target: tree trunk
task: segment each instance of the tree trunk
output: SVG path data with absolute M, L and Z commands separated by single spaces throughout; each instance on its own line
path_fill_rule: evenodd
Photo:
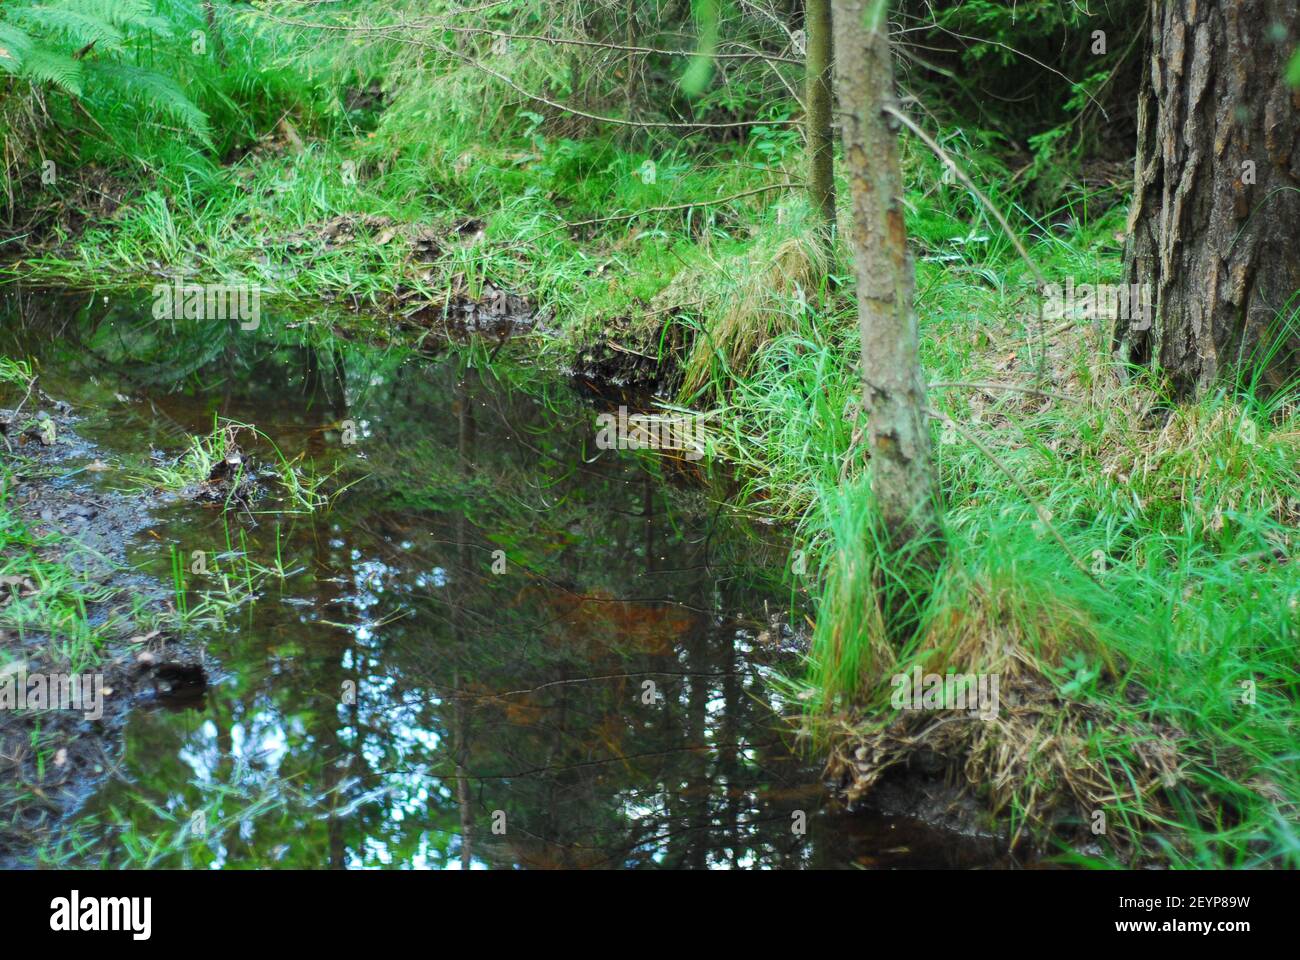
M 1168 376 L 1178 395 L 1195 394 L 1220 377 L 1235 373 L 1249 383 L 1251 371 L 1267 367 L 1260 383 L 1274 389 L 1300 370 L 1300 336 L 1282 328 L 1295 319 L 1300 278 L 1296 241 L 1300 233 L 1300 93 L 1285 84 L 1285 66 L 1300 37 L 1294 0 L 1225 0 L 1219 4 L 1189 0 L 1152 0 L 1149 28 L 1150 57 L 1139 95 L 1137 156 L 1126 260 L 1129 284 L 1145 284 L 1154 309 L 1148 322 L 1136 310 L 1116 321 L 1114 341 L 1121 360 L 1156 367 Z
M 894 546 L 916 539 L 931 540 L 938 533 L 938 506 L 932 464 L 924 385 L 919 360 L 917 321 L 913 308 L 914 266 L 907 248 L 901 195 L 902 183 L 897 145 L 897 124 L 886 111 L 895 100 L 884 0 L 833 0 L 834 22 L 837 37 L 836 76 L 840 100 L 845 169 L 850 187 L 852 213 L 851 238 L 856 277 L 865 402 L 872 469 L 872 491 Z
M 831 123 L 832 105 L 832 66 L 833 50 L 831 0 L 807 0 L 805 16 L 806 58 L 806 132 L 809 163 L 808 184 L 809 200 L 830 234 L 835 226 L 836 217 Z

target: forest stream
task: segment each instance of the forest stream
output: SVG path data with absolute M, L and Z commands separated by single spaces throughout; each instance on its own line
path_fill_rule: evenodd
M 305 317 L 264 317 L 260 329 L 154 321 L 146 298 L 29 294 L 8 300 L 0 327 L 0 354 L 32 358 L 46 396 L 67 402 L 75 444 L 52 481 L 91 505 L 127 491 L 148 499 L 147 522 L 125 535 L 126 561 L 169 604 L 187 609 L 184 642 L 201 657 L 207 683 L 188 698 L 134 691 L 122 734 L 63 827 L 72 865 L 356 867 L 895 867 L 1004 865 L 993 842 L 958 836 L 907 817 L 843 809 L 782 717 L 799 712 L 781 676 L 799 677 L 807 624 L 773 570 L 786 556 L 771 527 L 744 521 L 720 507 L 705 485 L 651 454 L 596 449 L 593 405 L 568 379 L 502 356 L 486 374 L 466 350 L 423 351 L 337 339 L 324 324 Z M 214 417 L 256 426 L 263 436 L 243 450 L 254 462 L 307 464 L 331 499 L 328 508 L 297 513 L 270 492 L 238 504 L 202 502 L 142 482 L 214 427 Z

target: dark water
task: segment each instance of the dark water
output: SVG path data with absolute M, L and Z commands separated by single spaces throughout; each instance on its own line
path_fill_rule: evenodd
M 143 302 L 35 295 L 10 299 L 1 317 L 0 354 L 36 358 L 44 390 L 75 407 L 78 431 L 114 469 L 81 478 L 102 487 L 127 487 L 157 456 L 175 456 L 189 435 L 210 432 L 215 415 L 257 425 L 282 451 L 348 489 L 318 515 L 276 515 L 274 498 L 255 503 L 256 516 L 177 499 L 158 506 L 155 526 L 130 541 L 129 560 L 160 580 L 172 581 L 172 557 L 200 551 L 239 581 L 256 565 L 283 569 L 255 580 L 256 599 L 190 628 L 209 656 L 214 683 L 193 707 L 177 710 L 142 704 L 129 719 L 121 765 L 78 814 L 67 847 L 74 863 L 218 867 L 806 867 L 976 865 L 993 862 L 994 852 L 900 819 L 844 811 L 830 802 L 815 763 L 797 754 L 779 716 L 794 711 L 773 678 L 800 672 L 796 637 L 779 623 L 792 600 L 763 570 L 779 569 L 786 551 L 715 503 L 696 467 L 641 453 L 596 450 L 595 407 L 571 385 L 520 365 L 487 374 L 463 351 L 436 357 L 331 337 L 324 321 L 266 318 L 255 333 L 231 324 L 158 324 Z M 193 610 L 219 579 L 187 573 L 185 597 Z M 265 462 L 274 456 L 264 443 L 249 451 Z M 349 420 L 357 442 L 343 443 Z

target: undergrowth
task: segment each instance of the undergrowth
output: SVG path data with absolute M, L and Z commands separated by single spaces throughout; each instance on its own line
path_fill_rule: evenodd
M 1030 272 L 980 204 L 919 142 L 905 140 L 907 225 L 917 263 L 917 303 L 930 396 L 945 509 L 946 562 L 923 594 L 873 536 L 856 369 L 858 340 L 843 249 L 827 257 L 811 240 L 798 141 L 776 125 L 701 150 L 667 133 L 630 138 L 583 129 L 581 138 L 465 64 L 433 64 L 410 50 L 383 82 L 382 107 L 349 110 L 346 91 L 369 82 L 387 45 L 320 42 L 308 56 L 267 25 L 217 59 L 190 63 L 192 99 L 209 117 L 216 152 L 191 139 L 124 149 L 125 126 L 108 126 L 90 157 L 132 156 L 150 175 L 117 167 L 131 188 L 122 210 L 29 251 L 9 272 L 29 279 L 138 284 L 164 274 L 253 283 L 298 299 L 326 296 L 399 313 L 496 288 L 524 293 L 559 335 L 537 345 L 565 359 L 594 340 L 669 370 L 677 402 L 708 414 L 710 453 L 735 468 L 741 503 L 796 530 L 791 581 L 818 598 L 804 721 L 850 794 L 862 793 L 923 748 L 932 750 L 1020 836 L 1065 836 L 1094 864 L 1159 859 L 1176 865 L 1300 865 L 1296 712 L 1300 577 L 1291 558 L 1300 499 L 1300 432 L 1294 396 L 1235 385 L 1179 406 L 1157 381 L 1114 365 L 1103 324 L 1073 317 L 1048 329 L 1039 324 Z M 1117 188 L 1079 182 L 1047 204 L 983 137 L 949 126 L 935 136 L 1009 216 L 1045 276 L 1112 283 L 1122 274 L 1123 195 Z M 998 673 L 1008 700 L 997 722 L 896 713 L 887 708 L 891 677 L 917 665 L 929 672 Z M 1032 143 L 1035 167 L 1058 163 L 1054 142 L 1077 154 L 1085 124 Z M 885 634 L 883 609 L 909 611 L 907 635 Z

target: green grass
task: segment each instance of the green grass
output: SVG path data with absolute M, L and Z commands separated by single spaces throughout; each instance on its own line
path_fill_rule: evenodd
M 207 435 L 190 437 L 186 448 L 169 462 L 151 468 L 147 475 L 133 479 L 145 487 L 181 492 L 207 482 L 229 456 L 236 464 L 222 481 L 226 489 L 225 504 L 228 508 L 237 499 L 244 507 L 265 472 L 255 473 L 256 466 L 244 455 L 253 444 L 268 447 L 273 455 L 267 467 L 274 476 L 281 500 L 273 511 L 278 515 L 314 512 L 325 508 L 330 500 L 321 490 L 329 477 L 317 473 L 300 459 L 288 460 L 270 438 L 254 426 L 222 418 L 214 418 L 213 430 Z
M 117 869 L 157 869 L 164 868 L 209 869 L 225 860 L 222 840 L 249 822 L 269 820 L 278 814 L 287 819 L 290 799 L 295 793 L 295 784 L 284 781 L 274 793 L 252 789 L 243 784 L 217 784 L 206 787 L 202 806 L 181 815 L 137 797 L 165 825 L 162 830 L 147 833 L 139 828 L 134 813 L 112 805 L 107 811 L 82 817 L 59 837 L 43 843 L 35 852 L 34 861 L 44 866 L 67 869 L 70 862 L 80 868 Z
M 274 561 L 263 563 L 252 558 L 244 529 L 226 523 L 226 551 L 208 558 L 200 586 L 187 576 L 188 557 L 175 556 L 172 605 L 168 606 L 123 583 L 121 564 L 73 538 L 44 533 L 18 509 L 13 496 L 19 476 L 28 484 L 55 480 L 61 471 L 10 448 L 0 462 L 0 683 L 16 673 L 81 674 L 101 670 L 109 657 L 120 655 L 124 638 L 227 628 L 234 614 L 256 600 L 268 579 L 290 577 L 277 544 Z M 54 840 L 59 801 L 50 793 L 49 777 L 58 752 L 76 751 L 79 739 L 93 739 L 102 733 L 57 711 L 5 711 L 0 711 L 0 857 L 35 852 L 42 862 L 59 863 L 77 854 L 78 832 Z M 236 439 L 265 441 L 273 453 L 277 509 L 259 511 L 284 515 L 321 510 L 328 502 L 320 487 L 326 480 L 285 459 L 266 438 L 247 425 L 217 421 L 210 436 L 196 437 L 175 465 L 150 478 L 152 483 L 182 485 L 207 476 L 215 463 L 233 449 Z M 6 397 L 28 398 L 34 388 L 30 363 L 0 357 L 0 380 L 4 380 Z M 128 833 L 121 839 L 131 862 L 149 863 L 159 849 L 141 847 Z M 249 811 L 262 812 L 267 805 L 251 797 Z
M 807 572 L 790 578 L 819 599 L 806 703 L 826 750 L 887 725 L 888 674 L 915 661 L 1003 668 L 1045 687 L 1075 748 L 1069 757 L 1016 752 L 1015 783 L 985 795 L 1018 828 L 1049 816 L 1085 819 L 1092 795 L 1117 829 L 1101 861 L 1134 857 L 1134 832 L 1145 854 L 1176 865 L 1300 865 L 1296 644 L 1300 630 L 1300 574 L 1289 560 L 1300 503 L 1296 398 L 1230 388 L 1187 405 L 1172 406 L 1154 381 L 1122 382 L 1094 329 L 1039 330 L 1028 270 L 980 205 L 916 142 L 906 141 L 908 227 L 917 256 L 917 304 L 931 404 L 958 425 L 934 431 L 945 509 L 948 559 L 928 590 L 918 591 L 903 558 L 883 554 L 873 533 L 855 371 L 858 343 L 844 250 L 821 271 L 806 248 L 807 206 L 796 189 L 722 198 L 801 178 L 798 145 L 759 130 L 743 141 L 697 149 L 684 140 L 551 136 L 541 118 L 465 70 L 398 75 L 373 129 L 354 127 L 337 108 L 337 91 L 358 67 L 330 44 L 308 71 L 287 61 L 294 47 L 272 30 L 232 54 L 228 73 L 199 69 L 195 99 L 212 113 L 214 135 L 227 145 L 269 134 L 286 111 L 306 143 L 218 164 L 194 144 L 174 144 L 144 159 L 150 176 L 123 172 L 137 189 L 119 214 L 9 268 L 11 275 L 43 280 L 149 283 L 164 269 L 211 281 L 255 282 L 305 303 L 324 295 L 392 309 L 480 294 L 487 283 L 528 295 L 561 334 L 539 346 L 566 359 L 574 346 L 606 332 L 624 348 L 670 358 L 686 375 L 679 402 L 708 412 L 710 453 L 736 468 L 741 504 L 791 525 Z M 1121 277 L 1122 196 L 1075 191 L 1054 210 L 1032 213 L 1019 205 L 1009 170 L 955 129 L 939 136 L 1012 219 L 1043 274 L 1099 283 Z M 415 258 L 381 226 L 338 246 L 319 240 L 319 224 L 344 214 L 432 228 L 447 239 L 432 260 Z M 150 481 L 173 487 L 205 477 L 225 441 L 220 427 Z M 316 487 L 280 463 L 290 498 L 314 502 Z M 884 610 L 909 610 L 912 635 L 884 634 Z M 482 239 L 460 238 L 450 228 L 470 215 L 486 221 Z M 1177 747 L 1171 779 L 1150 744 L 1164 736 Z M 986 383 L 1047 389 L 1051 396 L 977 386 Z M 653 158 L 654 183 L 637 174 Z
M 47 638 L 46 656 L 53 656 L 60 669 L 79 671 L 97 664 L 103 637 L 113 625 L 112 618 L 91 620 L 89 608 L 110 598 L 112 594 L 99 584 L 91 571 L 96 561 L 106 561 L 98 555 L 88 558 L 90 564 L 73 564 L 70 553 L 89 550 L 53 534 L 37 534 L 18 512 L 11 499 L 20 473 L 30 477 L 46 469 L 14 451 L 12 438 L 32 419 L 23 417 L 21 409 L 36 387 L 30 362 L 0 356 L 0 385 L 17 401 L 8 414 L 11 422 L 3 439 L 6 448 L 5 459 L 0 461 L 0 582 L 4 596 L 0 606 L 0 638 L 12 633 L 20 648 L 33 634 Z M 0 670 L 19 663 L 14 647 L 0 643 Z
M 92 620 L 88 613 L 89 606 L 110 599 L 112 594 L 55 552 L 64 542 L 56 535 L 38 535 L 17 515 L 10 501 L 14 473 L 8 465 L 0 465 L 0 581 L 5 601 L 0 607 L 0 633 L 9 633 L 21 647 L 34 637 L 46 637 L 48 654 L 63 668 L 75 672 L 96 665 L 103 639 L 112 624 Z M 15 649 L 0 645 L 0 669 L 16 660 Z
M 1295 394 L 1264 397 L 1231 386 L 1191 404 L 1174 405 L 1146 378 L 1123 384 L 1089 327 L 1060 332 L 1044 357 L 1017 263 L 1005 257 L 986 271 L 919 266 L 918 301 L 928 378 L 932 403 L 962 428 L 933 430 L 946 510 L 948 560 L 929 593 L 916 593 L 904 558 L 883 555 L 872 526 L 853 368 L 857 339 L 848 307 L 791 317 L 791 329 L 768 344 L 749 375 L 718 375 L 715 389 L 729 397 L 713 452 L 740 464 L 744 496 L 759 509 L 799 524 L 795 545 L 811 575 L 795 579 L 821 597 L 805 701 L 821 743 L 846 742 L 895 718 L 888 707 L 889 677 L 917 660 L 961 671 L 1007 669 L 993 643 L 1013 644 L 1064 704 L 1086 705 L 1112 720 L 1080 734 L 1074 758 L 1012 757 L 1019 780 L 1007 795 L 986 797 L 1013 822 L 1055 815 L 1082 820 L 1088 807 L 1051 811 L 1042 794 L 1068 800 L 1072 785 L 1098 799 L 1110 822 L 1145 835 L 1145 853 L 1181 865 L 1297 865 L 1294 818 L 1300 794 L 1296 763 L 1298 674 L 1293 651 L 1300 636 L 1300 571 L 1290 560 L 1300 508 L 1300 429 Z M 1115 226 L 1113 215 L 1094 227 L 1034 244 L 1032 253 L 1047 274 L 1104 280 L 1118 274 L 1118 249 L 1097 239 Z M 1177 742 L 1177 775 L 1168 782 L 1155 774 L 1145 746 L 1154 736 Z M 907 644 L 884 631 L 882 609 L 909 609 L 918 628 Z M 988 382 L 1033 387 L 1041 373 L 1053 398 L 968 385 Z M 1108 849 L 1106 858 L 1132 858 L 1140 853 L 1127 843 Z M 923 230 L 936 214 L 923 208 L 909 226 Z M 941 242 L 933 233 L 916 238 L 922 250 Z

